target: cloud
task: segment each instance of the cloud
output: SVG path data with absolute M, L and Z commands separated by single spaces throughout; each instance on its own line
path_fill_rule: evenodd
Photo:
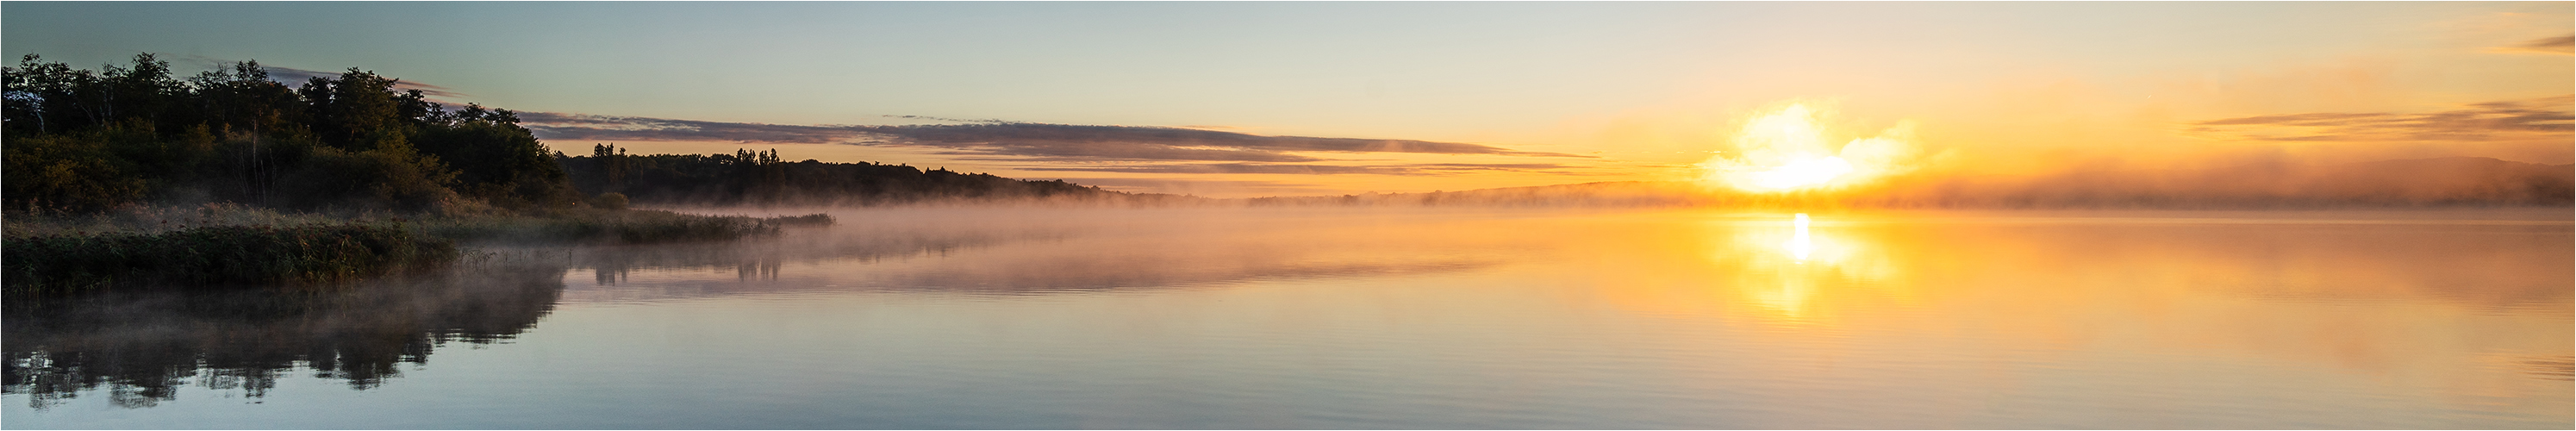
M 779 143 L 798 144 L 857 143 L 879 138 L 864 131 L 844 126 L 808 126 L 603 116 L 541 112 L 520 112 L 521 121 L 540 138 L 551 140 L 615 141 L 726 141 L 746 143 Z
M 1451 163 L 1380 166 L 1325 165 L 1317 164 L 1218 163 L 1199 164 L 1172 164 L 1133 166 L 1054 166 L 1024 167 L 1019 170 L 1180 174 L 1364 174 L 1387 175 L 1439 175 L 1479 171 L 1544 171 L 1570 167 L 1558 164 L 1477 164 Z
M 2569 55 L 2576 52 L 2576 35 L 2540 38 L 2509 46 L 2489 48 L 2489 52 L 2525 54 L 2542 54 Z
M 266 65 L 260 68 L 268 73 L 271 80 L 294 86 L 300 86 L 312 78 L 337 78 L 344 72 L 324 72 Z M 464 94 L 455 92 L 445 87 L 407 80 L 398 80 L 394 87 L 398 90 L 419 90 L 427 96 L 451 99 L 463 97 Z
M 2189 123 L 2185 132 L 2217 139 L 2268 141 L 2484 141 L 2531 138 L 2537 135 L 2566 135 L 2576 130 L 2576 114 L 2569 109 L 2576 96 L 2559 96 L 2532 100 L 2491 102 L 2471 104 L 2465 109 L 2419 114 L 2383 113 L 2308 113 L 2230 118 Z
M 312 78 L 336 78 L 344 72 L 326 72 L 283 67 L 263 64 L 260 68 L 269 75 L 270 80 L 294 87 L 302 85 Z M 227 72 L 231 71 L 233 66 L 242 61 L 181 53 L 153 53 L 156 57 L 175 62 L 192 63 L 209 70 Z M 458 98 L 466 96 L 445 87 L 406 80 L 399 80 L 396 85 L 397 90 L 419 89 L 426 95 L 436 98 Z
M 1068 162 L 1139 161 L 1300 162 L 1322 160 L 1294 152 L 1409 153 L 1591 158 L 1569 154 L 1519 151 L 1477 144 L 1405 140 L 1252 135 L 1234 132 L 1162 127 L 1078 125 L 964 120 L 923 117 L 896 117 L 971 123 L 961 124 L 873 126 L 857 125 L 784 125 L 553 113 L 521 113 L 526 125 L 544 139 L 602 141 L 724 141 L 751 143 L 893 145 L 936 148 L 947 154 L 973 160 L 1057 161 Z

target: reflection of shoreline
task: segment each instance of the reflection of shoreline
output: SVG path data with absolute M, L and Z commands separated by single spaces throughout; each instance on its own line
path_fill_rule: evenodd
M 1455 244 L 1457 231 L 1428 224 L 1452 219 L 1385 218 L 1383 212 L 1337 212 L 1321 218 L 1312 213 L 1240 211 L 1068 211 L 1051 218 L 947 209 L 922 215 L 842 214 L 844 220 L 874 220 L 769 241 L 707 246 L 640 246 L 585 249 L 544 258 L 591 273 L 587 284 L 575 279 L 567 296 L 572 301 L 632 301 L 725 294 L 821 291 L 854 291 L 1006 296 L 1204 288 L 1250 281 L 1438 273 L 1486 267 L 1512 260 Z
M 421 364 L 436 349 L 451 341 L 485 345 L 510 339 L 531 328 L 553 309 L 561 289 L 562 269 L 530 267 L 479 267 L 411 278 L 385 279 L 344 286 L 303 289 L 186 290 L 121 292 L 46 300 L 10 301 L 5 319 L 6 373 L 5 394 L 29 394 L 32 407 L 44 409 L 93 390 L 106 389 L 111 403 L 126 408 L 148 407 L 176 398 L 179 388 L 190 384 L 263 398 L 287 372 L 301 368 L 364 390 L 400 377 L 399 363 Z

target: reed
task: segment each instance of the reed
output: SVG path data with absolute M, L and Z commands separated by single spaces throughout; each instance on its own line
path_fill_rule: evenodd
M 5 249 L 0 249 L 0 273 L 8 295 L 49 294 L 117 287 L 307 284 L 341 281 L 390 272 L 432 267 L 459 259 L 459 242 L 541 244 L 639 244 L 729 240 L 777 235 L 783 227 L 831 225 L 834 218 L 824 214 L 766 218 L 680 214 L 668 211 L 575 208 L 532 214 L 491 214 L 414 219 L 384 214 L 290 214 L 228 204 L 195 207 L 130 207 L 107 212 L 79 214 L 13 211 L 5 217 Z
M 784 226 L 831 225 L 834 219 L 824 214 L 788 217 L 758 218 L 743 216 L 715 216 L 680 214 L 667 211 L 585 209 L 560 211 L 540 216 L 459 217 L 426 221 L 430 233 L 442 237 L 481 242 L 549 243 L 604 243 L 637 244 L 726 240 L 777 235 Z
M 432 267 L 456 260 L 459 253 L 453 241 L 429 235 L 413 225 L 398 222 L 352 222 L 284 225 L 245 225 L 200 227 L 147 233 L 119 232 L 13 236 L 0 245 L 0 261 L 5 261 L 5 290 L 12 294 L 47 294 L 136 285 L 174 285 L 303 284 L 340 281 L 378 274 Z

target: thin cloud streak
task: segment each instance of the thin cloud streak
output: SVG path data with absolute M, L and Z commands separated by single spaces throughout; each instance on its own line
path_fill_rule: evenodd
M 261 69 L 268 73 L 271 80 L 291 85 L 301 85 L 313 78 L 326 78 L 335 79 L 343 74 L 343 72 L 324 72 L 266 65 L 261 65 Z M 398 80 L 394 86 L 399 90 L 420 90 L 424 95 L 442 98 L 458 98 L 466 96 L 440 86 L 406 80 Z
M 300 86 L 313 78 L 328 78 L 335 79 L 344 73 L 316 71 L 262 64 L 260 68 L 269 75 L 269 80 L 292 86 Z M 183 53 L 154 53 L 157 57 L 173 61 L 193 63 L 213 71 L 228 71 L 240 61 Z M 406 80 L 397 79 L 396 88 L 402 90 L 421 90 L 424 95 L 440 98 L 459 98 L 467 96 L 442 86 Z
M 1569 154 L 1519 151 L 1477 144 L 1405 140 L 1252 135 L 1232 132 L 1162 127 L 1077 125 L 984 121 L 968 124 L 875 126 L 855 125 L 787 125 L 533 112 L 520 114 L 526 125 L 542 139 L 588 141 L 722 141 L 753 143 L 887 145 L 938 148 L 941 154 L 971 158 L 987 157 L 1001 160 L 1078 162 L 1135 161 L 1302 162 L 1322 160 L 1293 152 L 1405 153 L 1593 158 Z M 960 120 L 924 117 L 896 117 L 950 121 Z
M 2490 51 L 2504 53 L 2541 54 L 2569 55 L 2576 54 L 2576 35 L 2541 38 L 2510 46 L 2490 48 Z
M 2505 101 L 2471 104 L 2468 109 L 2416 114 L 2384 113 L 2310 113 L 2229 118 L 2190 123 L 2185 132 L 2222 139 L 2270 141 L 2484 141 L 2525 138 L 2535 135 L 2565 135 L 2576 130 L 2576 114 L 2569 111 L 2570 103 L 2576 103 L 2576 96 L 2560 96 L 2522 101 Z

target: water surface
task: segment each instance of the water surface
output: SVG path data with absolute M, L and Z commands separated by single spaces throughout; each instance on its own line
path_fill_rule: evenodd
M 1035 210 L 905 209 L 837 212 L 843 224 L 763 241 L 710 245 L 567 249 L 500 249 L 454 271 L 343 288 L 123 294 L 9 304 L 5 341 L 9 367 L 0 426 L 20 428 L 2563 428 L 2571 428 L 2571 290 L 2576 288 L 2576 248 L 2567 211 L 1812 213 L 1802 230 L 1794 214 L 1702 211 L 1382 210 Z

